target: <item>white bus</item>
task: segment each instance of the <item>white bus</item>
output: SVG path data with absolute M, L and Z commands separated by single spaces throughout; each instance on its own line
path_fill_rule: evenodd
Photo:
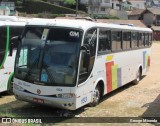
M 32 21 L 27 24 L 25 28 L 24 33 L 20 39 L 21 41 L 17 52 L 15 64 L 15 71 L 13 91 L 16 98 L 20 100 L 52 106 L 70 110 L 74 110 L 88 104 L 93 106 L 97 105 L 101 97 L 106 94 L 132 81 L 137 84 L 141 77 L 141 76 L 145 75 L 150 65 L 150 59 L 151 53 L 150 49 L 152 42 L 152 30 L 148 28 L 140 28 L 132 26 L 121 25 L 102 23 L 98 23 L 90 21 L 80 20 L 57 19 L 57 20 Z
M 13 81 L 14 69 L 14 64 L 16 52 L 17 44 L 16 42 L 13 46 L 14 49 L 12 55 L 9 55 L 9 50 L 11 42 L 11 38 L 14 36 L 20 36 L 23 30 L 26 23 L 27 22 L 20 22 L 4 21 L 0 21 L 0 92 L 3 92 L 8 90 L 9 93 L 12 93 L 12 87 L 13 87 L 11 82 Z

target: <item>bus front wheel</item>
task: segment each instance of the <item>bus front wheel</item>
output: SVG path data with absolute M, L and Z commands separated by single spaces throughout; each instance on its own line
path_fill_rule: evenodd
M 10 84 L 10 88 L 9 86 L 8 93 L 9 95 L 13 95 L 14 94 L 13 91 L 13 79 L 12 77 Z
M 94 90 L 93 94 L 92 95 L 92 101 L 89 105 L 92 107 L 96 106 L 99 102 L 101 96 L 101 92 L 100 87 L 98 84 Z

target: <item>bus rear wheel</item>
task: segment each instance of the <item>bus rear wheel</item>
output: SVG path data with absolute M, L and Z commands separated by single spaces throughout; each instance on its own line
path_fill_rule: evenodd
M 133 82 L 134 84 L 138 84 L 141 79 L 141 75 L 142 77 L 140 67 L 136 74 L 136 78 Z
M 96 106 L 99 102 L 100 101 L 101 93 L 100 86 L 98 84 L 94 90 L 92 97 L 93 99 L 91 103 L 89 105 L 92 107 Z

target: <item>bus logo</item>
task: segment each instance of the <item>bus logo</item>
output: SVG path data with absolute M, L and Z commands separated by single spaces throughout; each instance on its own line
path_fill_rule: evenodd
M 41 90 L 39 89 L 37 89 L 37 94 L 41 94 Z
M 79 32 L 71 31 L 70 31 L 69 35 L 72 37 L 79 37 Z

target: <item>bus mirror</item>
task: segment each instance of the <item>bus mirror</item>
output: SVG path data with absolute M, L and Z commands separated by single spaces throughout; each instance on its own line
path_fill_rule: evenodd
M 9 56 L 12 56 L 13 50 L 13 46 L 17 41 L 19 45 L 20 39 L 20 37 L 19 36 L 15 36 L 11 38 L 10 41 Z
M 13 50 L 13 43 L 11 41 L 9 51 L 9 56 L 12 56 Z
M 84 57 L 83 67 L 88 68 L 90 63 L 90 54 L 85 52 Z
M 88 44 L 86 45 L 81 46 L 81 50 L 83 50 L 87 52 L 90 52 L 90 49 Z
M 84 45 L 80 47 L 82 48 L 80 49 L 84 52 L 82 52 L 84 60 L 83 59 L 84 63 L 83 61 L 83 67 L 84 67 L 88 69 L 90 62 L 90 46 L 88 45 Z

